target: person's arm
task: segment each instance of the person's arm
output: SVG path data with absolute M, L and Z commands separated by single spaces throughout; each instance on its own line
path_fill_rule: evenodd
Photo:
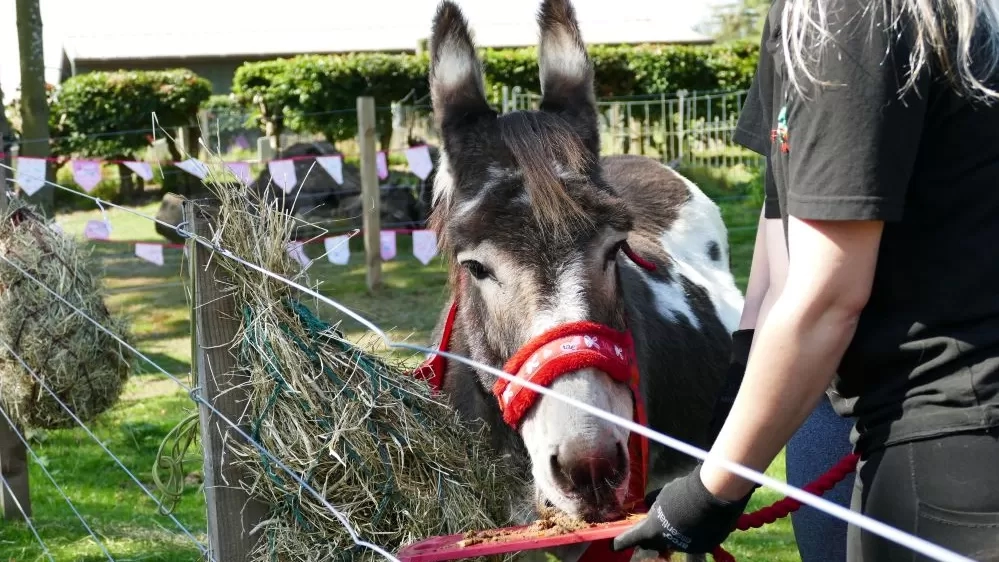
M 739 330 L 754 330 L 770 285 L 770 267 L 767 250 L 766 227 L 766 220 L 763 209 L 761 209 L 754 246 L 744 299 L 744 304 L 738 327 Z
M 853 335 L 859 316 L 867 301 L 872 285 L 883 223 L 879 221 L 823 221 L 801 220 L 792 217 L 789 221 L 789 267 L 785 287 L 776 301 L 767 321 L 757 329 L 754 348 L 741 389 L 728 418 L 736 422 L 724 424 L 712 452 L 760 471 L 765 469 L 813 409 L 834 377 L 837 367 Z M 707 460 L 702 467 L 701 478 L 708 491 L 723 500 L 737 500 L 751 491 L 753 485 Z

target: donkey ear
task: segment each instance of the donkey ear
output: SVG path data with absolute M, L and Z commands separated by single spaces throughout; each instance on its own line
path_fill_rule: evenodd
M 538 20 L 540 31 L 539 64 L 542 97 L 540 109 L 560 113 L 570 113 L 572 122 L 578 123 L 582 120 L 596 131 L 596 106 L 594 88 L 594 71 L 580 33 L 574 10 L 569 0 L 544 0 L 539 11 Z
M 433 107 L 438 127 L 442 127 L 456 119 L 472 118 L 491 111 L 486 98 L 481 64 L 476 54 L 474 44 L 465 18 L 458 6 L 449 0 L 443 0 L 438 7 L 433 23 L 430 44 L 430 66 L 429 81 Z

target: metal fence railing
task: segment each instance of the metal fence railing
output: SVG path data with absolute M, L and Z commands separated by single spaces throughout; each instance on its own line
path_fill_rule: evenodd
M 684 164 L 709 167 L 758 166 L 763 162 L 760 156 L 734 143 L 733 138 L 739 114 L 745 99 L 746 90 L 722 92 L 690 92 L 683 90 L 674 93 L 602 99 L 597 103 L 603 154 L 639 154 L 653 157 L 671 165 Z M 404 148 L 409 141 L 439 144 L 440 140 L 434 125 L 429 99 L 425 98 L 399 100 L 379 109 L 385 131 L 379 134 L 383 139 L 390 138 L 388 150 Z M 254 153 L 260 160 L 265 160 L 268 140 L 250 120 L 248 114 L 205 115 L 203 126 L 214 150 L 217 146 L 222 153 L 239 150 Z M 540 95 L 504 87 L 499 105 L 501 112 L 538 108 Z M 314 143 L 324 140 L 323 134 L 306 134 L 283 131 L 275 146 L 287 147 L 298 142 Z M 353 153 L 353 141 L 339 141 L 336 147 L 346 154 Z

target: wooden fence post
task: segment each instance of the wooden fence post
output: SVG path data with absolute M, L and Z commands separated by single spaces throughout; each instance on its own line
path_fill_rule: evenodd
M 373 97 L 358 97 L 357 102 L 358 134 L 358 142 L 360 153 L 361 196 L 363 208 L 362 213 L 368 291 L 374 291 L 381 286 L 381 260 L 380 188 L 376 165 L 376 141 L 375 103 Z
M 0 416 L 0 473 L 11 489 L 0 484 L 0 510 L 2 510 L 4 519 L 9 521 L 24 519 L 25 516 L 30 517 L 32 513 L 29 488 L 29 477 L 26 447 L 4 417 Z
M 0 473 L 10 486 L 12 495 L 5 486 L 0 485 L 0 509 L 5 520 L 14 520 L 23 518 L 18 503 L 29 517 L 31 513 L 31 508 L 26 447 L 4 417 L 0 416 Z M 0 166 L 0 216 L 6 215 L 7 207 L 7 170 Z M 4 152 L 6 137 L 0 133 L 0 153 Z M 14 160 L 5 154 L 0 157 L 0 163 L 6 164 Z
M 224 295 L 220 288 L 225 276 L 211 250 L 191 239 L 187 242 L 192 300 L 192 366 L 195 370 L 199 396 L 249 435 L 249 422 L 243 415 L 247 408 L 248 394 L 245 384 L 249 374 L 236 371 L 236 359 L 230 349 L 240 323 L 232 294 Z M 204 459 L 204 486 L 207 503 L 209 546 L 211 558 L 218 562 L 243 562 L 249 559 L 257 539 L 248 533 L 268 516 L 268 505 L 248 496 L 239 483 L 247 476 L 233 464 L 233 454 L 226 454 L 223 448 L 228 439 L 246 441 L 204 404 L 199 403 L 201 436 Z M 189 230 L 202 238 L 210 238 L 210 221 L 214 220 L 215 207 L 185 200 L 183 213 Z
M 1 166 L 0 167 L 0 216 L 2 216 L 6 213 L 7 207 L 7 169 Z M 0 164 L 8 165 L 6 156 L 2 156 L 0 159 Z M 0 135 L 0 152 L 3 152 L 3 146 L 2 135 Z

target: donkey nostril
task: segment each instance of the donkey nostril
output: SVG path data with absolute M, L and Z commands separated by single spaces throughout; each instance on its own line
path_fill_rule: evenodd
M 550 467 L 553 474 L 557 475 L 561 474 L 561 466 L 557 454 L 553 454 L 550 458 Z

